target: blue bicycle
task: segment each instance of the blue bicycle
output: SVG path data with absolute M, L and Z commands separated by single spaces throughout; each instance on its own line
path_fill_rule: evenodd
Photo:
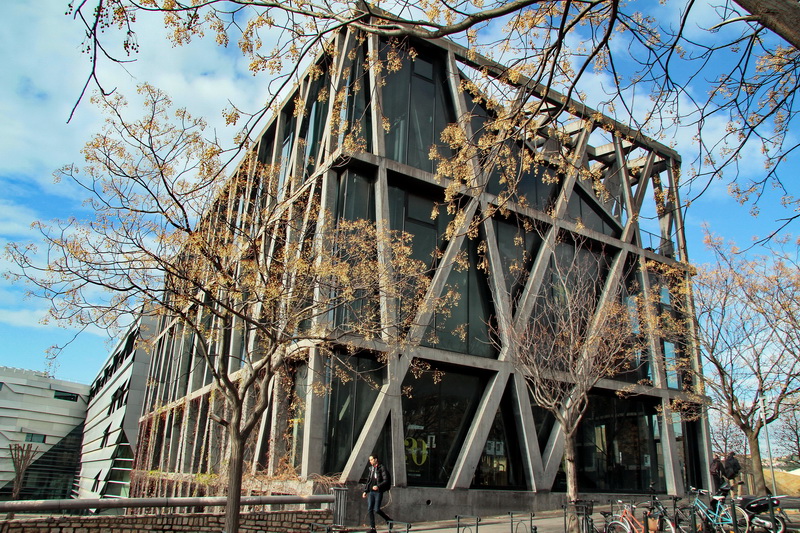
M 730 491 L 730 486 L 723 485 L 717 494 L 712 495 L 706 490 L 690 487 L 689 492 L 695 496 L 689 507 L 682 507 L 676 512 L 675 521 L 681 532 L 687 533 L 691 531 L 692 513 L 697 517 L 697 531 L 704 533 L 730 533 L 734 531 L 741 533 L 747 533 L 749 529 L 749 517 L 743 509 L 735 506 L 736 523 L 735 527 L 730 504 L 726 502 L 727 496 Z M 710 494 L 710 504 L 706 504 L 700 497 Z

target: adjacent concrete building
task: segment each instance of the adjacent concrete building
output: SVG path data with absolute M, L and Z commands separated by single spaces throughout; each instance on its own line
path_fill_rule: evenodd
M 149 363 L 149 354 L 140 340 L 147 330 L 137 323 L 128 332 L 108 358 L 90 387 L 81 455 L 81 466 L 78 498 L 103 498 L 128 497 L 134 455 Z
M 504 338 L 491 339 L 493 324 L 528 320 L 552 259 L 541 240 L 558 233 L 579 236 L 586 248 L 605 257 L 609 276 L 629 271 L 642 291 L 654 290 L 655 263 L 684 271 L 687 252 L 678 192 L 679 156 L 671 149 L 577 103 L 566 105 L 554 129 L 533 130 L 512 142 L 537 156 L 532 170 L 520 172 L 520 190 L 526 200 L 506 204 L 507 213 L 487 216 L 474 240 L 461 235 L 445 240 L 446 215 L 430 216 L 444 200 L 445 180 L 438 179 L 430 155 L 432 145 L 445 157 L 455 152 L 439 137 L 447 124 L 458 123 L 476 136 L 493 112 L 475 92 L 467 92 L 471 75 L 497 79 L 507 87 L 520 87 L 525 78 L 508 76 L 503 67 L 444 40 L 408 42 L 401 46 L 345 29 L 332 40 L 336 55 L 321 57 L 263 131 L 253 149 L 258 165 L 249 160 L 236 172 L 248 181 L 227 192 L 215 210 L 219 229 L 257 218 L 241 216 L 261 191 L 290 186 L 312 188 L 325 208 L 341 217 L 374 220 L 378 225 L 412 234 L 417 258 L 467 256 L 470 267 L 456 270 L 448 260 L 432 277 L 432 292 L 458 286 L 463 296 L 450 317 L 433 316 L 436 340 L 423 336 L 412 355 L 440 372 L 437 379 L 414 380 L 408 366 L 390 358 L 387 364 L 366 349 L 355 361 L 353 379 L 344 380 L 310 352 L 308 361 L 295 369 L 291 391 L 303 402 L 287 404 L 285 389 L 276 387 L 274 409 L 265 415 L 252 447 L 252 473 L 269 475 L 288 465 L 309 488 L 316 475 L 327 474 L 352 487 L 364 473 L 367 457 L 377 449 L 393 474 L 393 500 L 404 520 L 543 508 L 561 503 L 563 436 L 550 417 L 532 405 L 523 380 L 506 354 Z M 708 435 L 705 422 L 674 419 L 670 407 L 682 394 L 684 365 L 695 366 L 693 349 L 683 339 L 659 338 L 645 331 L 649 347 L 631 371 L 602 381 L 595 389 L 579 435 L 580 486 L 585 492 L 645 493 L 652 483 L 661 493 L 682 494 L 686 484 L 705 484 Z M 208 416 L 215 409 L 212 377 L 180 323 L 164 318 L 156 337 L 141 426 L 136 469 L 146 473 L 133 492 L 137 495 L 186 495 L 198 493 L 198 480 L 216 474 L 224 463 L 225 434 Z M 461 190 L 468 213 L 487 212 L 503 189 L 499 174 L 475 157 L 475 182 L 487 184 L 479 193 Z M 557 167 L 555 155 L 566 146 L 574 156 L 578 168 Z M 401 64 L 403 68 L 365 69 L 366 57 Z M 349 154 L 344 147 L 353 131 L 360 132 L 360 150 Z M 669 312 L 677 295 L 666 288 L 658 305 Z M 525 266 L 526 274 L 517 278 L 508 272 L 512 259 Z M 616 393 L 642 383 L 648 384 L 624 399 Z M 562 97 L 550 93 L 539 96 L 554 108 Z M 362 504 L 355 488 L 351 508 L 355 516 Z M 230 350 L 241 349 L 248 339 L 232 340 Z M 408 384 L 413 394 L 392 394 Z
M 30 444 L 36 449 L 35 459 L 26 472 L 20 499 L 68 499 L 75 489 L 79 466 L 81 444 L 90 386 L 56 379 L 42 372 L 5 367 L 0 367 L 0 488 L 0 498 L 10 498 L 15 472 L 8 446 Z

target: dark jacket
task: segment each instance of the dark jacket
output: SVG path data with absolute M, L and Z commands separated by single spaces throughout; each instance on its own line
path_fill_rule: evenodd
M 390 477 L 387 470 L 383 464 L 380 463 L 375 467 L 370 466 L 368 473 L 367 480 L 364 486 L 363 492 L 367 493 L 371 491 L 373 486 L 377 486 L 379 492 L 383 493 L 389 490 L 391 483 Z
M 710 467 L 710 472 L 712 476 L 720 477 L 721 478 L 723 474 L 722 461 L 716 456 L 712 461 Z
M 736 458 L 736 457 L 731 455 L 724 460 L 723 467 L 724 474 L 727 479 L 732 479 L 737 476 L 741 469 L 740 464 Z

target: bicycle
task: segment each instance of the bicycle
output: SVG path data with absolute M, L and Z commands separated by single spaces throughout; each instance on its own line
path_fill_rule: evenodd
M 748 533 L 750 524 L 748 514 L 742 509 L 735 506 L 736 522 L 735 526 L 731 511 L 731 506 L 725 502 L 730 488 L 723 485 L 716 495 L 711 496 L 708 490 L 690 487 L 689 492 L 695 495 L 690 506 L 679 509 L 681 515 L 679 521 L 676 515 L 676 520 L 679 524 L 684 522 L 690 526 L 692 522 L 691 514 L 701 519 L 696 531 L 707 533 L 729 533 L 735 531 L 739 533 Z M 707 505 L 701 498 L 702 495 L 709 495 L 711 505 Z M 692 531 L 686 526 L 682 526 L 680 531 Z
M 651 482 L 649 487 L 650 499 L 644 502 L 631 504 L 626 512 L 624 508 L 622 513 L 618 513 L 613 519 L 614 521 L 621 522 L 626 526 L 628 531 L 640 531 L 646 522 L 648 526 L 648 531 L 663 531 L 670 532 L 679 531 L 675 519 L 675 512 L 677 509 L 677 502 L 682 497 L 671 496 L 673 503 L 673 512 L 670 512 L 656 494 L 655 486 L 655 482 Z M 645 510 L 644 518 L 644 522 L 640 522 L 634 515 L 633 510 L 639 508 Z M 623 501 L 617 501 L 624 506 Z
M 565 512 L 564 519 L 564 527 L 565 531 L 569 531 L 569 523 L 572 519 L 577 520 L 579 533 L 607 533 L 607 529 L 612 515 L 610 511 L 599 511 L 603 517 L 604 521 L 603 529 L 599 529 L 594 525 L 594 521 L 591 516 L 593 511 L 594 500 L 574 500 L 563 506 Z
M 649 509 L 643 513 L 643 522 L 636 517 L 635 512 L 637 505 L 632 503 L 617 502 L 622 505 L 622 511 L 614 515 L 612 520 L 608 524 L 604 531 L 607 533 L 676 533 L 675 528 L 667 510 L 657 498 L 653 496 L 652 500 L 643 506 Z

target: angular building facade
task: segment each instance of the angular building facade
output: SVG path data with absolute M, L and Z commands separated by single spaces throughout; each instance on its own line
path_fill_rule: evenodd
M 495 80 L 513 90 L 527 81 L 447 40 L 391 43 L 347 29 L 339 33 L 280 108 L 236 173 L 241 178 L 215 209 L 216 227 L 234 227 L 259 193 L 268 188 L 289 193 L 300 187 L 314 187 L 324 209 L 342 218 L 372 220 L 380 227 L 407 232 L 413 237 L 414 256 L 436 269 L 431 276 L 431 296 L 453 287 L 461 296 L 449 314 L 429 314 L 425 326 L 437 334 L 421 336 L 411 355 L 431 371 L 418 380 L 406 358 L 388 360 L 367 349 L 349 365 L 350 379 L 312 355 L 294 369 L 289 386 L 294 401 L 287 401 L 285 388 L 275 388 L 273 408 L 266 412 L 251 442 L 249 491 L 281 492 L 261 479 L 295 474 L 295 487 L 311 492 L 321 475 L 353 487 L 363 475 L 369 454 L 379 453 L 393 476 L 392 503 L 404 521 L 553 507 L 563 501 L 563 434 L 556 423 L 532 402 L 522 374 L 513 364 L 500 325 L 527 322 L 553 259 L 553 236 L 569 235 L 559 253 L 574 254 L 578 245 L 603 259 L 605 279 L 633 278 L 640 291 L 657 294 L 661 311 L 671 312 L 678 294 L 659 278 L 657 264 L 686 274 L 687 253 L 678 196 L 679 156 L 672 150 L 580 104 L 551 93 L 540 94 L 541 110 L 560 108 L 557 123 L 517 135 L 505 144 L 508 150 L 533 154 L 530 168 L 520 165 L 516 194 L 509 199 L 503 192 L 508 175 L 481 152 L 449 173 L 471 173 L 479 188 L 460 187 L 457 200 L 471 219 L 486 213 L 472 235 L 447 233 L 448 176 L 437 175 L 437 156 L 443 162 L 458 155 L 458 143 L 444 143 L 442 132 L 455 123 L 478 145 L 496 111 L 471 79 Z M 630 370 L 602 380 L 591 392 L 589 408 L 578 432 L 578 469 L 582 493 L 646 493 L 651 485 L 662 493 L 681 494 L 687 485 L 705 485 L 708 432 L 703 420 L 684 420 L 671 413 L 674 402 L 685 398 L 686 367 L 696 368 L 692 348 L 681 338 L 663 338 L 644 330 L 648 347 Z M 137 495 L 194 495 L 211 490 L 197 481 L 218 473 L 225 460 L 226 435 L 212 419 L 215 394 L 211 372 L 178 322 L 163 318 L 154 346 L 135 468 L 143 475 L 132 491 Z M 360 492 L 351 490 L 353 521 L 359 521 Z M 558 158 L 567 151 L 575 165 L 566 168 Z M 469 259 L 455 269 L 455 256 Z M 233 339 L 231 350 L 247 341 Z
M 89 391 L 88 385 L 55 379 L 42 372 L 5 367 L 0 367 L 0 499 L 11 499 L 15 469 L 9 450 L 12 445 L 31 445 L 35 451 L 34 460 L 26 471 L 19 499 L 65 499 L 74 494 L 80 463 L 80 452 Z
M 141 337 L 148 329 L 137 323 L 126 335 L 111 354 L 92 383 L 89 392 L 81 455 L 81 465 L 78 498 L 113 498 L 128 497 L 136 443 L 138 439 L 139 419 L 141 415 L 150 356 L 143 346 Z

